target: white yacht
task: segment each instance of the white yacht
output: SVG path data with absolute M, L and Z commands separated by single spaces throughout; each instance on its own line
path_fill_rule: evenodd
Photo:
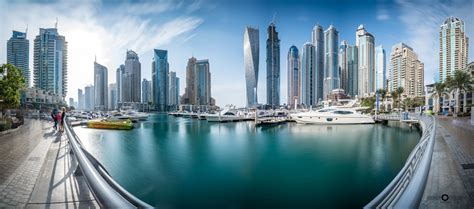
M 220 112 L 216 114 L 209 114 L 205 115 L 207 121 L 210 122 L 228 122 L 239 121 L 243 120 L 243 117 L 238 114 L 238 112 L 228 110 L 226 111 Z
M 292 116 L 290 117 L 298 123 L 307 124 L 371 124 L 376 123 L 370 115 L 364 115 L 358 112 L 353 108 L 343 108 L 331 107 L 327 107 L 319 110 L 314 111 L 302 112 L 290 115 Z

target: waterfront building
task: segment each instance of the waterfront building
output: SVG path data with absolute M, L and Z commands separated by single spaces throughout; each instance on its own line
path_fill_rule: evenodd
M 54 94 L 60 95 L 64 98 L 67 94 L 67 52 L 68 50 L 66 41 L 64 36 L 59 35 L 57 28 L 40 28 L 39 35 L 37 35 L 34 41 L 34 55 L 33 59 L 34 79 L 34 87 L 48 91 Z
M 78 89 L 78 107 L 77 105 L 76 109 L 81 109 L 81 110 L 85 108 L 85 104 L 83 91 L 82 89 Z
M 197 59 L 193 57 L 192 57 L 188 59 L 188 60 L 186 68 L 186 81 L 185 92 L 181 100 L 182 100 L 181 103 L 184 104 L 196 104 L 195 97 L 196 99 L 195 88 L 195 82 L 196 78 L 195 73 Z
M 12 37 L 8 40 L 7 45 L 7 63 L 11 64 L 17 67 L 21 71 L 23 76 L 25 79 L 26 87 L 30 87 L 30 83 L 29 58 L 29 40 L 26 38 L 27 34 L 22 32 L 16 31 L 12 31 Z
M 257 98 L 258 77 L 259 63 L 259 28 L 246 27 L 244 33 L 244 41 L 243 45 L 244 53 L 245 78 L 246 82 L 247 107 L 256 107 L 258 103 Z
M 375 47 L 375 74 L 376 72 L 375 81 L 375 90 L 382 89 L 387 89 L 386 82 L 386 55 L 382 45 L 378 45 L 380 46 Z
M 209 62 L 206 58 L 205 60 L 197 60 L 196 63 L 196 69 L 195 73 L 196 79 L 194 85 L 196 97 L 195 99 L 196 101 L 196 105 L 200 105 L 207 106 L 211 105 L 211 78 Z
M 32 88 L 29 87 L 23 90 L 22 89 L 20 101 L 22 107 L 41 106 L 47 106 L 52 107 L 58 105 L 62 105 L 60 106 L 66 105 L 62 96 L 40 89 L 32 87 Z
M 141 96 L 142 101 L 140 102 L 144 103 L 147 103 L 152 101 L 150 95 L 151 97 L 151 81 L 148 80 L 144 78 L 142 81 L 141 88 L 142 86 L 142 98 Z
M 318 96 L 318 82 L 323 81 L 317 77 L 319 76 L 316 71 L 316 62 L 315 49 L 314 45 L 308 42 L 303 45 L 301 67 L 301 100 L 302 105 L 308 107 L 314 105 L 318 102 L 319 97 Z
M 169 71 L 168 54 L 167 50 L 154 49 L 153 59 L 152 64 L 152 83 L 153 99 L 156 111 L 168 111 L 168 102 L 169 96 L 168 98 L 169 88 L 168 79 Z
M 412 48 L 403 43 L 398 43 L 392 47 L 392 50 L 390 56 L 390 78 L 389 91 L 395 91 L 399 87 L 404 87 L 404 92 L 402 95 L 409 97 L 424 96 L 424 65 L 419 60 L 417 55 Z
M 280 104 L 280 41 L 278 37 L 278 32 L 276 31 L 276 27 L 273 22 L 267 27 L 267 32 L 268 36 L 266 44 L 267 44 L 266 51 L 266 59 L 267 71 L 266 75 L 267 89 L 266 87 L 267 95 L 267 105 L 274 107 L 278 107 Z
M 122 97 L 123 93 L 122 89 L 123 80 L 123 76 L 125 72 L 125 65 L 121 64 L 117 69 L 116 72 L 116 76 L 117 94 L 117 104 L 121 103 L 122 101 Z
M 327 100 L 329 95 L 332 93 L 332 90 L 340 88 L 340 78 L 338 66 L 338 32 L 334 26 L 331 24 L 324 34 L 325 54 L 324 62 L 325 61 L 324 67 L 325 67 L 324 71 L 324 75 L 323 100 Z
M 374 44 L 375 40 L 374 36 L 366 31 L 363 25 L 360 25 L 356 32 L 356 45 L 358 49 L 358 96 L 365 97 L 370 95 L 375 92 L 375 75 Z
M 90 85 L 84 88 L 85 105 L 84 109 L 87 110 L 93 110 L 94 108 L 94 102 L 95 98 L 94 94 L 95 94 L 94 90 L 94 86 Z
M 211 77 L 209 60 L 207 59 L 201 60 L 191 57 L 188 61 L 186 69 L 186 82 L 185 93 L 181 99 L 181 103 L 187 105 L 191 105 L 202 106 L 202 109 L 207 109 L 208 106 L 213 106 L 211 94 Z
M 291 106 L 292 108 L 296 105 L 302 104 L 301 103 L 301 63 L 300 57 L 297 46 L 292 45 L 289 50 L 288 53 L 287 57 L 288 73 L 288 99 L 287 104 Z
M 141 64 L 138 57 L 137 53 L 131 50 L 127 50 L 126 55 L 124 74 L 127 75 L 123 77 L 123 82 L 122 87 L 124 87 L 122 90 L 124 95 L 122 98 L 124 102 L 141 102 Z M 123 84 L 127 84 L 127 86 L 123 86 Z
M 75 107 L 74 98 L 69 98 L 69 107 Z
M 94 61 L 94 110 L 98 110 L 103 111 L 107 110 L 108 104 L 108 75 L 107 68 L 104 66 Z
M 314 26 L 312 33 L 312 43 L 314 47 L 315 52 L 314 53 L 315 65 L 314 70 L 316 82 L 315 80 L 315 97 L 314 104 L 318 103 L 318 101 L 323 100 L 324 84 L 324 60 L 325 56 L 324 41 L 324 32 L 322 27 L 318 24 Z
M 170 71 L 169 74 L 169 103 L 170 109 L 175 110 L 179 107 L 179 79 L 176 75 L 176 72 Z
M 117 84 L 115 83 L 110 83 L 108 87 L 109 90 L 108 95 L 109 95 L 108 102 L 108 109 L 110 110 L 114 110 L 118 108 L 117 101 Z
M 448 76 L 453 76 L 456 70 L 463 70 L 466 66 L 468 62 L 468 43 L 469 39 L 466 35 L 464 22 L 460 19 L 455 17 L 448 17 L 443 23 L 440 27 L 439 40 L 440 45 L 439 58 L 439 81 L 444 82 Z

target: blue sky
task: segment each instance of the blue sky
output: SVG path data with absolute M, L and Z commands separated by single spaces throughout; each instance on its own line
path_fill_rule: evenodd
M 69 45 L 69 88 L 68 97 L 77 98 L 77 89 L 93 83 L 92 77 L 94 56 L 109 69 L 109 82 L 115 82 L 115 69 L 124 62 L 126 49 L 135 50 L 139 55 L 142 66 L 142 76 L 151 79 L 151 61 L 153 48 L 165 49 L 169 51 L 170 70 L 176 71 L 181 80 L 181 94 L 185 86 L 185 69 L 188 58 L 209 59 L 212 77 L 212 96 L 216 98 L 218 105 L 232 104 L 240 106 L 245 105 L 245 86 L 243 60 L 243 32 L 246 24 L 260 28 L 260 68 L 258 88 L 259 102 L 266 102 L 265 67 L 265 56 L 266 28 L 275 15 L 275 21 L 281 42 L 281 103 L 287 103 L 286 56 L 289 48 L 292 44 L 299 48 L 310 39 L 313 26 L 318 23 L 325 29 L 332 23 L 339 32 L 339 41 L 346 40 L 351 44 L 355 44 L 355 30 L 361 24 L 375 36 L 376 45 L 383 45 L 389 59 L 391 46 L 402 41 L 412 47 L 425 65 L 425 84 L 432 81 L 438 66 L 439 26 L 448 16 L 454 16 L 464 19 L 468 36 L 473 39 L 474 30 L 473 1 L 469 0 L 369 1 L 229 1 L 202 0 L 198 1 L 103 1 L 97 0 L 75 1 L 0 1 L 0 16 L 3 21 L 0 24 L 0 38 L 6 42 L 11 35 L 11 30 L 24 30 L 27 24 L 29 28 L 28 35 L 30 42 L 30 56 L 32 56 L 33 41 L 40 27 L 53 27 L 57 17 L 59 33 L 65 35 Z M 0 63 L 6 62 L 6 43 L 0 46 Z M 470 61 L 474 60 L 473 44 L 470 44 Z

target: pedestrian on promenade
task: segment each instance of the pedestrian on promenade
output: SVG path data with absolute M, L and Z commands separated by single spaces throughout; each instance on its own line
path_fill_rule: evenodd
M 58 132 L 61 132 L 61 127 L 60 123 L 62 114 L 61 111 L 58 111 L 57 115 L 56 113 L 56 119 L 58 126 Z
M 60 131 L 63 132 L 64 132 L 64 121 L 66 114 L 66 108 L 64 107 L 62 107 L 61 115 L 60 120 Z
M 51 113 L 52 121 L 53 119 L 54 127 L 53 125 L 54 130 L 57 130 L 58 121 L 57 120 L 57 116 L 58 112 L 56 108 L 54 108 Z

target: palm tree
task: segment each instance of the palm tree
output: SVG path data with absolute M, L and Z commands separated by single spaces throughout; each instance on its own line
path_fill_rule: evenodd
M 404 88 L 403 87 L 399 87 L 395 90 L 397 97 L 398 104 L 397 108 L 399 109 L 400 112 L 400 97 L 404 91 Z
M 434 95 L 437 100 L 435 98 L 434 105 L 435 103 L 434 112 L 437 113 L 440 111 L 440 106 L 439 104 L 441 96 L 448 94 L 447 93 L 447 91 L 446 84 L 441 82 L 437 82 L 435 83 L 434 84 Z
M 456 104 L 455 113 L 452 115 L 456 114 L 456 116 L 459 112 L 460 105 L 459 102 L 459 97 L 462 92 L 467 93 L 465 92 L 472 91 L 472 86 L 474 83 L 470 75 L 465 71 L 460 70 L 456 70 L 453 77 L 451 79 L 447 79 L 446 83 L 448 87 L 451 91 L 456 90 L 455 98 L 456 100 Z M 465 112 L 467 108 L 463 108 L 463 112 Z M 466 102 L 464 99 L 464 104 L 465 106 Z
M 379 94 L 382 99 L 382 106 L 385 111 L 385 107 L 384 104 L 387 93 L 388 93 L 387 90 L 383 89 L 379 89 L 375 92 L 378 94 Z

